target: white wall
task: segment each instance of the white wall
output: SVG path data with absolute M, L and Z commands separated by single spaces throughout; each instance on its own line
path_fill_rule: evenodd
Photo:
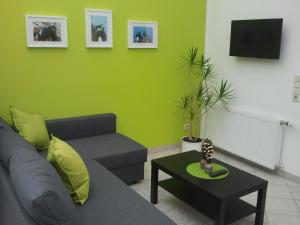
M 300 104 L 292 103 L 293 84 L 294 76 L 300 76 L 300 0 L 207 0 L 206 55 L 211 57 L 216 66 L 217 72 L 222 76 L 232 82 L 235 89 L 237 98 L 233 102 L 234 107 L 248 110 L 269 115 L 276 118 L 290 120 L 295 123 L 295 126 L 287 129 L 283 149 L 283 170 L 298 176 L 300 176 Z M 282 47 L 280 60 L 273 60 L 242 58 L 229 56 L 231 20 L 242 19 L 258 19 L 260 18 L 284 18 Z

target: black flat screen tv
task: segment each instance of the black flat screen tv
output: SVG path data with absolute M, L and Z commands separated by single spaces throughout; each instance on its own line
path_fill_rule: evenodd
M 283 19 L 267 19 L 245 20 L 236 20 L 232 21 L 231 30 L 230 56 L 251 57 L 255 58 L 278 59 L 280 58 L 281 40 Z

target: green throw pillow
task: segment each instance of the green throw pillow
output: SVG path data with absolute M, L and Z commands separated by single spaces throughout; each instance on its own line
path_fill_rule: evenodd
M 44 150 L 48 149 L 50 140 L 46 126 L 45 121 L 42 115 L 36 114 L 32 115 L 12 107 L 10 107 L 10 111 L 13 123 L 20 136 L 22 137 L 29 142 L 36 148 L 40 150 Z
M 56 169 L 64 183 L 66 187 L 74 201 L 76 203 L 83 205 L 87 201 L 89 193 L 89 176 L 88 171 L 84 163 L 77 152 L 69 145 L 65 142 L 55 137 L 52 137 L 48 151 L 47 159 Z

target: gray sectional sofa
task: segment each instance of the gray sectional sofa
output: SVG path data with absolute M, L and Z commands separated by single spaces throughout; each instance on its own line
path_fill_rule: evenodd
M 88 169 L 90 176 L 90 193 L 88 201 L 82 206 L 77 205 L 72 202 L 55 170 L 46 159 L 47 151 L 38 152 L 27 142 L 16 133 L 0 118 L 0 224 L 7 225 L 66 225 L 174 225 L 176 224 L 126 185 L 143 179 L 144 173 L 144 164 L 147 159 L 147 151 L 145 147 L 123 135 L 116 133 L 116 116 L 112 113 L 99 115 L 74 118 L 51 120 L 46 122 L 49 133 L 53 134 L 59 138 L 65 140 L 76 149 L 83 159 Z M 45 207 L 48 214 L 41 217 L 43 207 Z

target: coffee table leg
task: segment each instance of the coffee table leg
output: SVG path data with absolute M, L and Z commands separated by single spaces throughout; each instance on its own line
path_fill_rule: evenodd
M 152 164 L 151 173 L 151 203 L 156 204 L 157 204 L 158 200 L 157 201 L 158 197 L 158 168 Z
M 263 225 L 264 221 L 265 205 L 266 202 L 267 186 L 264 187 L 258 190 L 257 206 L 257 210 L 258 210 L 255 217 L 255 225 Z
M 225 218 L 226 206 L 226 202 L 224 201 L 220 201 L 216 214 L 215 221 L 215 225 L 224 225 L 225 223 Z

